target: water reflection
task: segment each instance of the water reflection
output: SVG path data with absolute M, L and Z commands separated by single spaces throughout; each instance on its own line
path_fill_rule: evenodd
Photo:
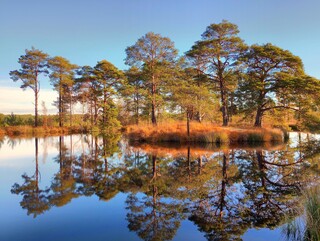
M 73 136 L 60 136 L 57 143 L 58 155 L 53 159 L 60 167 L 52 178 L 50 184 L 44 188 L 40 188 L 41 176 L 38 163 L 38 139 L 34 138 L 35 158 L 35 173 L 30 176 L 23 174 L 22 179 L 13 185 L 11 192 L 22 197 L 20 204 L 22 208 L 27 210 L 27 214 L 35 217 L 54 207 L 66 206 L 73 199 L 83 196 L 96 196 L 103 201 L 111 200 L 120 192 L 126 194 L 125 202 L 127 226 L 129 230 L 135 232 L 142 240 L 173 240 L 183 220 L 190 220 L 208 240 L 239 240 L 248 229 L 266 227 L 272 229 L 285 222 L 285 217 L 298 215 L 296 207 L 299 201 L 299 196 L 304 187 L 318 183 L 318 167 L 320 146 L 318 141 L 311 139 L 301 140 L 295 145 L 274 146 L 269 148 L 227 147 L 206 146 L 202 147 L 188 146 L 168 146 L 130 145 L 123 140 L 119 142 L 120 136 L 99 137 L 95 136 L 82 136 L 74 141 Z M 81 148 L 74 149 L 75 144 Z
M 38 158 L 39 153 L 38 148 L 39 150 L 38 143 L 38 138 L 34 138 L 35 145 L 35 173 L 31 176 L 26 175 L 28 174 L 23 174 L 22 177 L 24 180 L 23 184 L 19 185 L 17 183 L 13 185 L 11 192 L 17 194 L 22 194 L 23 198 L 20 204 L 23 209 L 27 209 L 28 215 L 31 214 L 35 217 L 40 214 L 44 213 L 45 211 L 49 209 L 49 205 L 47 197 L 49 189 L 41 189 L 39 186 L 39 175 L 40 177 Z M 13 146 L 17 144 L 12 139 L 10 142 Z

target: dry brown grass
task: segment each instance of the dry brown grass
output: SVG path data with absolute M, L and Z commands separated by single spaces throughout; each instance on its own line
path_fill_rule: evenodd
M 4 137 L 6 134 L 6 132 L 2 129 L 0 129 L 0 138 Z
M 283 142 L 284 138 L 284 134 L 282 130 L 269 128 L 251 128 L 223 127 L 207 123 L 202 123 L 192 122 L 190 125 L 190 135 L 188 138 L 185 122 L 171 122 L 167 124 L 159 124 L 155 126 L 149 124 L 143 125 L 133 125 L 127 126 L 125 131 L 126 135 L 130 140 L 137 141 L 142 141 L 151 143 L 162 142 L 171 142 L 186 143 L 190 142 L 199 143 L 251 143 L 276 142 Z
M 52 135 L 69 134 L 80 133 L 84 132 L 84 130 L 78 127 L 42 127 L 22 126 L 12 126 L 10 127 L 6 127 L 2 129 L 0 129 L 0 137 L 2 135 L 1 134 L 6 135 L 11 137 L 18 136 L 45 136 Z

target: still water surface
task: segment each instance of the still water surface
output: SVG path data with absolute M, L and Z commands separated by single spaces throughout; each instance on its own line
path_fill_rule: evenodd
M 39 138 L 4 139 L 0 141 L 0 241 L 29 241 L 45 240 L 49 241 L 94 240 L 193 240 L 284 240 L 285 217 L 290 214 L 299 215 L 296 209 L 299 199 L 300 190 L 308 185 L 318 183 L 318 168 L 319 158 L 310 138 L 293 133 L 289 144 L 253 147 L 179 146 L 132 145 L 118 137 L 96 137 L 85 135 Z

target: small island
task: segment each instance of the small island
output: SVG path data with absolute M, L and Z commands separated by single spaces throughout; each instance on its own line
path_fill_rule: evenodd
M 98 61 L 95 66 L 79 66 L 60 56 L 52 57 L 37 48 L 27 49 L 18 61 L 22 68 L 10 72 L 11 80 L 22 82 L 21 89 L 31 89 L 34 94 L 34 116 L 1 115 L 1 135 L 41 134 L 45 135 L 83 133 L 95 133 L 110 134 L 122 129 L 127 137 L 132 140 L 150 142 L 187 142 L 228 143 L 281 142 L 286 139 L 286 131 L 293 130 L 319 131 L 320 121 L 318 106 L 320 91 L 320 81 L 304 72 L 302 60 L 289 51 L 269 43 L 248 45 L 239 36 L 239 26 L 223 19 L 223 22 L 210 24 L 203 33 L 201 38 L 183 55 L 179 55 L 172 39 L 152 32 L 148 32 L 125 50 L 126 55 L 125 64 L 130 67 L 126 70 L 121 70 L 107 60 Z M 57 115 L 48 115 L 46 104 L 41 102 L 41 112 L 39 105 L 40 79 L 47 79 L 57 93 L 57 99 L 53 104 L 58 110 Z M 82 107 L 82 112 L 74 111 L 77 105 Z

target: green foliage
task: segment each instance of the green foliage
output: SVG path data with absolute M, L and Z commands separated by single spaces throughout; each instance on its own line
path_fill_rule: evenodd
M 302 129 L 313 132 L 319 132 L 320 130 L 320 113 L 312 112 L 314 113 L 311 112 L 307 113 L 306 113 L 303 118 L 304 120 L 302 123 Z
M 121 127 L 121 123 L 120 122 L 117 118 L 118 116 L 118 111 L 117 107 L 113 102 L 112 100 L 109 100 L 103 108 L 103 114 L 104 118 L 103 121 L 100 122 L 100 128 L 103 134 L 113 133 L 119 131 Z
M 4 127 L 5 125 L 6 119 L 5 121 L 6 117 L 5 115 L 0 113 L 0 127 Z
M 230 96 L 235 88 L 237 81 L 235 73 L 238 71 L 239 61 L 240 54 L 247 48 L 242 39 L 241 40 L 238 36 L 239 31 L 237 25 L 231 23 L 223 19 L 222 23 L 209 25 L 206 30 L 202 35 L 202 40 L 196 42 L 194 46 L 187 52 L 187 56 L 192 60 L 194 66 L 198 66 L 198 70 L 202 73 L 207 75 L 217 88 L 216 91 L 220 96 L 221 108 L 223 120 L 223 125 L 227 127 L 229 120 L 229 115 L 228 111 L 229 109 L 228 96 Z
M 56 56 L 48 60 L 48 64 L 51 70 L 50 79 L 51 82 L 57 92 L 59 96 L 56 104 L 58 108 L 59 118 L 59 125 L 60 127 L 64 126 L 66 120 L 67 109 L 69 109 L 70 127 L 72 124 L 72 108 L 73 100 L 74 74 L 74 70 L 78 67 L 72 64 L 66 59 L 60 56 Z
M 239 87 L 238 95 L 239 99 L 238 103 L 244 111 L 256 111 L 255 126 L 261 127 L 262 123 L 262 118 L 265 112 L 277 108 L 294 108 L 294 98 L 290 98 L 294 92 L 294 90 L 298 85 L 300 79 L 297 77 L 303 75 L 303 67 L 301 59 L 290 52 L 268 43 L 263 45 L 252 45 L 246 54 L 244 54 L 242 58 L 246 66 L 245 73 L 242 77 Z
M 36 128 L 38 125 L 38 99 L 40 88 L 40 83 L 39 76 L 42 74 L 48 74 L 47 66 L 47 61 L 48 55 L 39 50 L 32 47 L 31 50 L 25 50 L 25 55 L 20 56 L 18 62 L 21 66 L 21 69 L 12 71 L 10 73 L 11 78 L 15 81 L 21 80 L 22 82 L 21 88 L 24 90 L 28 88 L 32 89 L 34 93 L 35 103 L 34 102 L 35 108 L 35 115 L 34 124 Z
M 96 86 L 98 89 L 100 94 L 97 101 L 98 109 L 101 114 L 99 121 L 100 128 L 105 132 L 112 131 L 120 128 L 120 122 L 116 119 L 118 114 L 117 106 L 114 104 L 113 99 L 116 96 L 117 92 L 121 87 L 123 83 L 124 77 L 123 72 L 119 70 L 113 65 L 109 62 L 105 60 L 101 60 L 103 61 L 98 62 L 94 69 L 94 76 L 98 82 Z
M 2 115 L 0 116 L 1 120 L 1 124 L 0 126 L 4 127 L 9 126 L 21 126 L 23 125 L 32 126 L 34 122 L 34 116 L 30 115 L 19 115 L 12 113 L 9 115 Z
M 121 114 L 122 122 L 127 124 L 131 123 L 138 124 L 141 118 L 146 118 L 146 115 L 144 115 L 148 110 L 149 106 L 148 105 L 148 91 L 145 84 L 143 73 L 139 68 L 135 67 L 131 67 L 130 69 L 125 72 L 126 77 L 126 81 L 124 85 L 121 89 L 121 94 L 124 102 L 123 106 L 123 110 L 124 110 Z
M 145 87 L 148 91 L 147 100 L 151 108 L 151 120 L 153 124 L 157 124 L 156 115 L 160 112 L 162 105 L 163 107 L 164 87 L 168 79 L 172 78 L 178 51 L 174 48 L 174 43 L 169 38 L 150 32 L 138 39 L 136 43 L 126 49 L 127 56 L 125 60 L 125 64 L 139 68 L 142 72 L 141 79 L 143 82 Z
M 34 125 L 53 126 L 57 125 L 56 116 L 48 117 L 45 105 L 43 116 L 38 117 L 38 98 L 40 87 L 40 77 L 49 73 L 48 67 L 51 71 L 49 76 L 51 83 L 60 96 L 54 103 L 58 109 L 59 127 L 65 126 L 68 121 L 70 127 L 79 125 L 86 129 L 93 129 L 97 127 L 106 131 L 120 127 L 117 119 L 124 125 L 151 121 L 155 126 L 158 121 L 165 122 L 170 119 L 187 121 L 187 127 L 190 121 L 210 121 L 214 123 L 221 123 L 221 118 L 215 113 L 222 111 L 222 125 L 234 124 L 247 125 L 255 119 L 255 127 L 261 127 L 263 121 L 267 124 L 278 127 L 296 126 L 300 130 L 319 131 L 320 81 L 304 74 L 302 60 L 290 52 L 268 43 L 261 45 L 256 44 L 248 47 L 239 36 L 238 26 L 225 20 L 219 23 L 210 24 L 198 40 L 185 55 L 179 58 L 177 49 L 169 38 L 150 32 L 138 39 L 133 45 L 126 48 L 126 56 L 125 63 L 131 67 L 125 73 L 106 60 L 99 61 L 95 66 L 77 66 L 60 56 L 50 58 L 47 54 L 34 48 L 28 50 L 19 58 L 20 70 L 11 71 L 10 76 L 15 81 L 22 81 L 21 89 L 31 88 L 34 92 L 35 100 L 35 117 L 27 120 L 12 116 L 8 120 L 0 115 L 0 125 L 29 125 L 33 119 Z M 73 107 L 79 103 L 83 106 L 80 117 L 73 114 Z M 256 135 L 253 140 L 260 139 Z

